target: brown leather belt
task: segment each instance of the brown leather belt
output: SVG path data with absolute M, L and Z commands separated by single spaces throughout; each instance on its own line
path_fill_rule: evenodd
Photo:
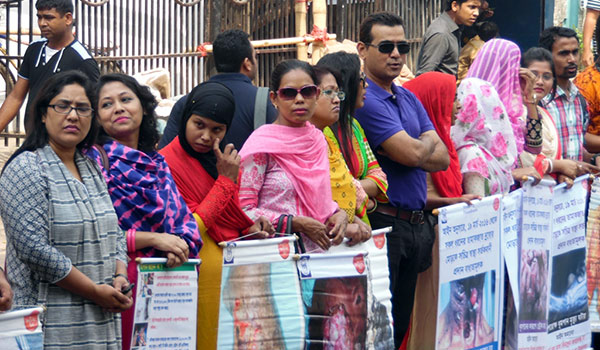
M 379 203 L 375 211 L 385 215 L 391 216 L 408 222 L 411 224 L 424 224 L 425 216 L 423 211 L 409 211 L 401 209 L 385 204 Z

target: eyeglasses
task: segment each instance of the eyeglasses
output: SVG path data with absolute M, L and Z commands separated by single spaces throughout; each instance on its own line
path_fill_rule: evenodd
M 285 100 L 290 100 L 295 99 L 298 93 L 302 95 L 303 98 L 308 99 L 314 98 L 319 92 L 319 88 L 315 85 L 307 85 L 298 89 L 287 87 L 289 88 L 280 88 L 277 92 L 279 97 Z
M 363 88 L 366 88 L 366 83 L 367 85 L 366 78 L 367 78 L 365 73 L 361 71 L 360 74 L 360 78 L 359 78 L 361 82 Z
M 374 45 L 370 43 L 365 43 L 365 45 L 370 46 L 377 47 L 380 52 L 384 54 L 389 54 L 393 52 L 396 47 L 400 55 L 401 54 L 408 54 L 410 51 L 410 44 L 406 41 L 395 42 L 389 41 L 383 41 L 378 44 Z
M 48 105 L 48 107 L 50 107 L 54 109 L 54 111 L 60 114 L 67 115 L 73 110 L 75 110 L 77 115 L 80 117 L 89 117 L 92 115 L 93 109 L 90 107 L 74 107 L 70 105 L 66 104 L 54 104 L 52 105 Z
M 328 90 L 322 90 L 321 93 L 326 96 L 332 99 L 336 96 L 337 96 L 340 101 L 344 101 L 345 99 L 345 92 L 341 91 L 337 91 L 330 89 L 326 89 Z
M 544 81 L 552 81 L 554 78 L 552 74 L 553 73 L 546 73 L 540 74 L 540 73 L 536 71 L 532 71 L 535 77 L 535 81 L 536 80 L 540 78 Z

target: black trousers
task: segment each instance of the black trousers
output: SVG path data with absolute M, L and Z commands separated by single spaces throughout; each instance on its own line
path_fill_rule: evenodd
M 427 269 L 431 264 L 431 253 L 435 237 L 435 233 L 429 217 L 426 217 L 424 224 L 412 224 L 404 220 L 380 213 L 375 212 L 368 215 L 373 229 L 378 229 L 392 226 L 392 231 L 387 234 L 387 243 L 388 261 L 390 276 L 390 285 L 392 309 L 392 314 L 394 322 L 394 337 L 395 349 L 399 348 L 408 329 L 413 306 L 418 273 Z

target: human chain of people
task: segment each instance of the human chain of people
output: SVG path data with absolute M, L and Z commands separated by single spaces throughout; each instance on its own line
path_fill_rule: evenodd
M 165 124 L 157 118 L 157 93 L 128 73 L 100 73 L 98 63 L 74 34 L 73 0 L 37 0 L 34 6 L 41 37 L 31 42 L 22 57 L 15 85 L 0 107 L 0 129 L 4 129 L 24 108 L 25 140 L 4 164 L 0 174 L 0 213 L 6 234 L 6 263 L 0 272 L 0 347 L 4 349 L 427 349 L 585 349 L 600 345 L 592 331 L 600 331 L 600 205 L 597 157 L 600 153 L 600 61 L 589 55 L 600 1 L 584 1 L 587 11 L 582 40 L 574 29 L 558 26 L 541 27 L 537 46 L 526 49 L 503 37 L 488 3 L 482 0 L 444 0 L 442 13 L 427 25 L 412 76 L 406 64 L 414 42 L 407 38 L 405 19 L 390 11 L 364 14 L 355 42 L 336 52 L 314 52 L 313 65 L 302 59 L 280 59 L 273 63 L 268 87 L 254 86 L 260 61 L 248 33 L 236 28 L 216 32 L 210 46 L 216 73 L 176 101 Z M 318 45 L 327 46 L 327 32 L 315 27 L 320 36 Z

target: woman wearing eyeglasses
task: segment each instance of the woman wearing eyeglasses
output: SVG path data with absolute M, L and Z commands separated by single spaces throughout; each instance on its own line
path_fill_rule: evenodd
M 128 254 L 131 259 L 128 268 L 128 274 L 120 277 L 125 280 L 137 281 L 136 257 L 164 257 L 168 259 L 167 266 L 174 267 L 181 265 L 190 257 L 196 257 L 202 246 L 202 242 L 195 219 L 178 190 L 169 168 L 163 157 L 156 150 L 156 145 L 159 140 L 154 109 L 157 103 L 148 88 L 142 86 L 132 77 L 121 74 L 109 74 L 101 77 L 97 87 L 97 99 L 98 119 L 101 126 L 98 145 L 90 149 L 88 153 L 100 166 L 107 183 L 109 192 L 119 219 L 119 225 L 126 233 Z M 123 314 L 123 349 L 129 349 L 132 335 L 134 307 Z M 134 287 L 133 293 L 135 303 L 136 291 Z
M 332 199 L 330 183 L 327 144 L 321 131 L 308 122 L 313 116 L 320 91 L 316 84 L 316 77 L 311 65 L 298 60 L 287 60 L 278 64 L 272 73 L 270 99 L 279 112 L 277 119 L 273 124 L 262 126 L 251 135 L 241 150 L 240 205 L 252 220 L 264 215 L 281 231 L 286 232 L 289 226 L 290 231 L 302 233 L 306 251 L 320 251 L 341 243 L 346 230 L 347 215 Z
M 542 162 L 548 162 L 549 166 L 543 174 L 547 177 L 553 176 L 560 182 L 566 182 L 570 185 L 574 178 L 586 172 L 594 172 L 597 170 L 590 164 L 562 158 L 562 147 L 560 137 L 554 121 L 552 117 L 546 109 L 540 106 L 540 101 L 549 94 L 553 95 L 556 88 L 555 71 L 552 55 L 548 50 L 538 47 L 530 49 L 523 54 L 521 62 L 522 67 L 530 70 L 535 77 L 533 84 L 533 91 L 535 94 L 535 99 L 536 107 L 542 123 L 542 149 L 540 155 L 534 155 L 527 152 L 521 153 L 520 160 L 523 166 L 530 166 Z
M 356 194 L 357 198 L 356 205 L 356 215 L 368 224 L 367 212 L 375 209 L 378 202 L 387 203 L 388 199 L 386 193 L 388 187 L 387 178 L 374 155 L 363 130 L 360 124 L 353 116 L 355 110 L 363 107 L 366 93 L 366 78 L 360 70 L 360 61 L 358 55 L 343 52 L 328 54 L 321 58 L 317 64 L 318 67 L 326 67 L 334 70 L 339 69 L 342 80 L 340 87 L 345 93 L 345 98 L 340 105 L 340 116 L 339 121 L 324 129 L 324 133 L 329 140 L 333 141 L 341 152 L 349 169 L 355 180 Z M 393 50 L 395 44 L 391 43 Z
M 53 75 L 41 89 L 32 105 L 32 130 L 21 147 L 8 159 L 0 178 L 0 210 L 7 237 L 7 252 L 6 261 L 8 278 L 13 287 L 15 309 L 35 305 L 46 305 L 43 328 L 45 349 L 121 349 L 121 318 L 119 313 L 132 306 L 131 293 L 124 294 L 120 291 L 129 283 L 118 276 L 126 276 L 126 244 L 103 177 L 96 163 L 83 155 L 81 149 L 93 145 L 98 128 L 92 109 L 94 92 L 88 78 L 80 72 L 70 71 Z
M 328 148 L 328 154 L 330 169 L 330 180 L 333 199 L 348 215 L 348 224 L 346 232 L 346 237 L 350 238 L 349 245 L 353 245 L 368 240 L 371 236 L 371 228 L 356 215 L 357 190 L 355 186 L 355 180 L 349 170 L 337 144 L 334 138 L 326 137 Z M 341 76 L 337 71 L 324 67 L 313 67 L 319 83 L 318 86 L 321 92 L 317 100 L 317 106 L 310 122 L 322 131 L 338 121 L 340 112 L 340 103 L 344 100 L 346 96 L 345 92 L 339 90 L 338 83 L 341 82 Z

